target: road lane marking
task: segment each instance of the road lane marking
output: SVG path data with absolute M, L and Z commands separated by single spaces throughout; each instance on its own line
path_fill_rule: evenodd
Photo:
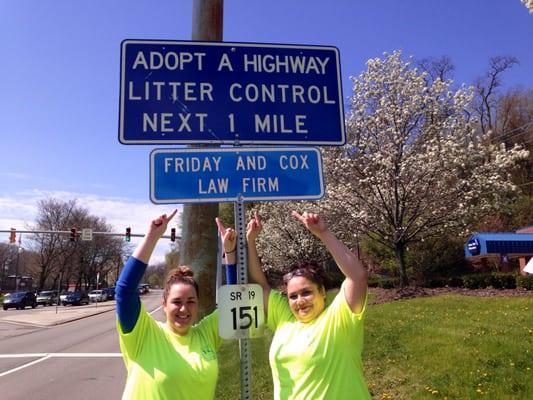
M 46 356 L 41 358 L 15 368 L 4 372 L 2 373 L 0 373 L 0 378 L 10 374 L 18 371 L 25 368 L 41 362 L 51 357 L 48 356 Z
M 150 312 L 148 313 L 151 315 L 163 308 L 162 304 L 161 306 L 157 307 L 157 308 Z
M 20 354 L 0 354 L 0 359 L 17 358 L 34 358 L 38 357 L 57 358 L 74 358 L 76 357 L 81 358 L 85 357 L 89 358 L 102 357 L 122 357 L 122 353 L 22 353 Z
M 23 369 L 41 362 L 51 358 L 107 358 L 105 357 L 114 358 L 121 358 L 123 354 L 119 353 L 23 353 L 21 354 L 0 354 L 0 359 L 19 358 L 38 358 L 38 359 L 25 364 L 7 371 L 0 373 L 0 378 Z M 155 309 L 149 313 L 151 315 L 160 310 L 163 306 L 160 306 Z

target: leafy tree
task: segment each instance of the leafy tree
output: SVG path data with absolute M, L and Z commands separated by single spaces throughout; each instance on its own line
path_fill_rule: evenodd
M 527 157 L 527 153 L 517 146 L 507 150 L 503 145 L 491 144 L 475 133 L 476 121 L 466 112 L 473 98 L 472 92 L 464 88 L 451 90 L 452 81 L 442 81 L 438 76 L 434 81 L 401 59 L 401 52 L 395 52 L 383 58 L 368 60 L 368 70 L 357 77 L 352 77 L 354 94 L 351 103 L 351 112 L 347 120 L 347 144 L 340 148 L 327 149 L 324 154 L 327 183 L 327 197 L 324 203 L 329 213 L 344 221 L 348 232 L 361 232 L 394 250 L 402 285 L 408 284 L 405 256 L 408 245 L 443 232 L 464 228 L 473 218 L 498 208 L 507 199 L 506 195 L 516 189 L 508 175 L 518 161 Z
M 320 245 L 290 222 L 290 210 L 320 209 L 332 229 L 351 247 L 355 247 L 362 234 L 367 236 L 363 243 L 379 243 L 393 252 L 402 285 L 408 285 L 407 254 L 408 246 L 414 246 L 424 240 L 428 242 L 437 235 L 450 234 L 458 235 L 473 221 L 500 208 L 512 199 L 517 190 L 511 179 L 511 171 L 529 155 L 519 145 L 510 147 L 492 142 L 477 129 L 478 123 L 471 110 L 474 91 L 463 87 L 452 90 L 452 81 L 440 79 L 453 70 L 445 59 L 432 76 L 413 67 L 410 62 L 403 61 L 400 51 L 367 61 L 368 69 L 357 77 L 353 77 L 353 95 L 347 122 L 347 142 L 345 146 L 325 149 L 323 153 L 327 196 L 319 203 L 265 203 L 259 206 L 264 220 L 264 234 L 260 237 L 258 245 L 264 264 L 273 269 L 298 259 L 313 258 L 325 261 L 326 255 Z M 413 259 L 414 266 L 422 266 L 426 261 Z M 450 254 L 451 264 L 456 264 L 454 257 Z M 380 246 L 366 245 L 369 250 Z

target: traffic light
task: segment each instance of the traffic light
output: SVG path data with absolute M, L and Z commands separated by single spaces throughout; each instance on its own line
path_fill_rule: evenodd
M 131 228 L 129 227 L 127 227 L 126 230 L 125 238 L 124 239 L 126 242 L 130 242 L 131 240 Z
M 77 235 L 76 228 L 71 228 L 70 239 L 71 243 L 72 242 L 76 241 L 77 237 Z
M 176 228 L 171 228 L 171 232 L 170 239 L 172 242 L 175 242 L 176 238 Z
M 16 230 L 15 228 L 11 228 L 10 236 L 9 241 L 11 243 L 16 243 Z

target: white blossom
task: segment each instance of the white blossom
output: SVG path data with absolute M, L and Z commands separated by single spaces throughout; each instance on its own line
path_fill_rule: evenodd
M 473 98 L 472 88 L 463 86 L 453 91 L 451 81 L 436 80 L 430 83 L 407 62 L 402 60 L 400 50 L 376 59 L 367 61 L 367 70 L 356 77 L 352 76 L 353 92 L 346 121 L 347 143 L 343 146 L 323 149 L 326 197 L 320 203 L 266 203 L 259 206 L 266 217 L 265 233 L 260 243 L 266 263 L 273 266 L 277 260 L 287 259 L 287 254 L 300 258 L 322 258 L 326 257 L 323 247 L 314 241 L 308 241 L 308 233 L 290 219 L 291 209 L 319 209 L 326 217 L 333 230 L 354 247 L 356 234 L 366 234 L 393 249 L 403 251 L 407 245 L 447 230 L 459 230 L 478 216 L 498 208 L 515 189 L 508 174 L 518 161 L 527 157 L 528 152 L 516 146 L 507 150 L 504 145 L 493 145 L 475 132 L 476 121 L 465 114 Z

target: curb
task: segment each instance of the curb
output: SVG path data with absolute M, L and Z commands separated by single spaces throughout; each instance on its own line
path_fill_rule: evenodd
M 47 327 L 51 327 L 79 320 L 93 316 L 113 311 L 117 308 L 113 304 L 113 307 L 109 307 L 105 309 L 100 309 L 84 314 L 65 317 L 64 319 L 59 318 L 55 317 L 61 314 L 54 313 L 50 319 L 46 320 L 46 316 L 41 318 L 43 320 L 39 322 L 39 318 L 35 318 L 35 315 L 29 314 L 23 315 L 29 317 L 24 319 L 22 315 L 20 319 L 13 319 L 8 316 L 4 317 L 0 317 L 0 322 L 4 322 L 9 323 L 23 325 L 41 327 L 45 328 Z

